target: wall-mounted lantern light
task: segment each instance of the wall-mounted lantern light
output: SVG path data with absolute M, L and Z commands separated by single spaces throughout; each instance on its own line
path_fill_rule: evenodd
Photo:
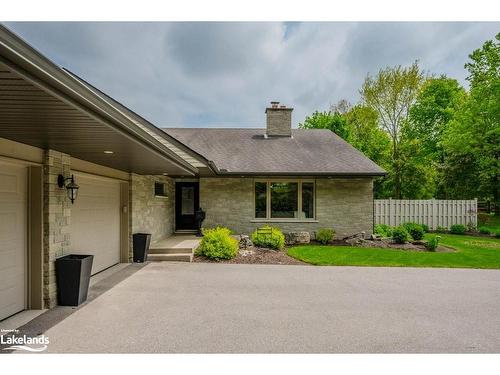
M 72 174 L 71 177 L 65 178 L 62 174 L 58 175 L 58 186 L 61 188 L 66 188 L 67 190 L 67 195 L 71 202 L 73 204 L 75 200 L 77 197 L 79 187 L 75 182 L 74 177 Z

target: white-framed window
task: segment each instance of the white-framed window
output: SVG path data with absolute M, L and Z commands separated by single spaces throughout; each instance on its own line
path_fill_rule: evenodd
M 314 180 L 297 179 L 269 179 L 263 180 L 259 179 L 254 181 L 254 218 L 265 220 L 315 220 L 315 184 Z

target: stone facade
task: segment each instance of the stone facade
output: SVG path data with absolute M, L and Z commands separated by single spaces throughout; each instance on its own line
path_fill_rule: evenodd
M 292 108 L 266 108 L 266 134 L 269 136 L 291 136 L 291 118 Z
M 254 220 L 254 178 L 200 178 L 200 204 L 206 212 L 206 219 L 202 226 L 207 227 L 213 227 L 220 225 L 228 227 L 236 233 L 250 233 L 258 227 L 268 224 L 281 228 L 284 232 L 299 231 L 306 231 L 313 234 L 320 228 L 334 228 L 338 237 L 342 237 L 363 231 L 368 235 L 372 233 L 373 227 L 373 182 L 371 178 L 316 179 L 316 220 L 311 221 L 283 222 L 267 222 Z
M 156 241 L 170 236 L 174 230 L 174 220 L 175 214 L 174 210 L 175 190 L 175 184 L 173 179 L 165 176 L 141 175 L 131 174 L 130 179 L 130 195 L 129 199 L 131 207 L 131 216 L 130 214 L 131 225 L 130 234 L 141 232 L 152 233 L 152 241 Z M 168 197 L 155 197 L 154 192 L 154 182 L 165 183 L 165 190 Z
M 69 229 L 71 210 L 71 204 L 67 196 L 66 189 L 62 189 L 58 187 L 57 182 L 58 175 L 61 174 L 66 177 L 71 176 L 70 168 L 71 160 L 69 155 L 51 150 L 47 150 L 44 155 L 43 170 L 44 186 L 43 217 L 44 225 L 43 248 L 43 296 L 45 308 L 53 308 L 57 303 L 57 292 L 55 270 L 55 259 L 68 252 L 70 245 L 70 238 Z

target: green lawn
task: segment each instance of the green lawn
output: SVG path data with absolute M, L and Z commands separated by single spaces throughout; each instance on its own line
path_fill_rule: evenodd
M 332 246 L 310 245 L 292 247 L 288 251 L 288 255 L 308 263 L 316 265 L 373 266 L 418 267 L 480 268 L 487 268 L 500 269 L 500 239 L 481 237 L 441 234 L 441 244 L 456 249 L 456 252 L 439 253 L 397 250 L 391 249 L 365 248 L 346 246 Z
M 489 229 L 492 233 L 500 233 L 500 216 L 490 215 L 481 215 L 478 223 L 478 227 L 485 227 Z

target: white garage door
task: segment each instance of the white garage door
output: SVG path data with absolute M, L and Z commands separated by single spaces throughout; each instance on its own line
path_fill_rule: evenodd
M 27 240 L 27 171 L 26 167 L 0 163 L 0 320 L 25 309 L 26 305 L 26 266 L 27 252 L 26 248 Z
M 94 255 L 92 275 L 120 262 L 120 184 L 116 181 L 88 175 L 75 173 L 75 179 L 79 187 L 78 196 L 71 208 L 70 230 L 71 238 L 71 253 L 80 254 L 90 254 Z

